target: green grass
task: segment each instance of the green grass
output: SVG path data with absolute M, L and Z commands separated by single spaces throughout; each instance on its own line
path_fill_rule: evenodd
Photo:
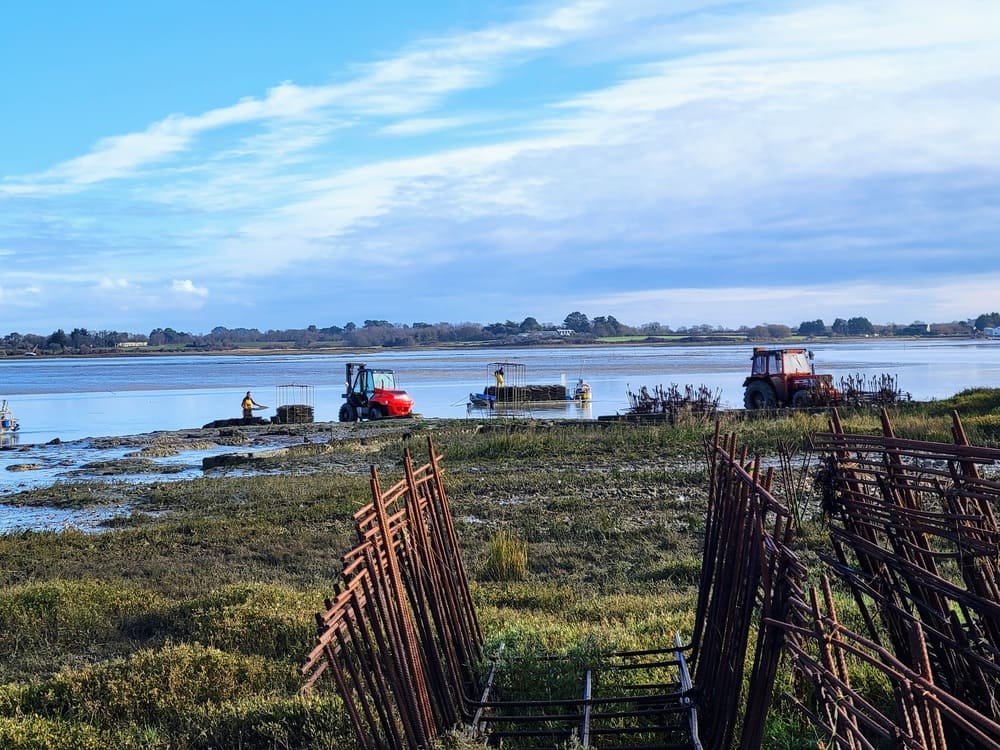
M 353 748 L 355 744 L 338 701 L 328 688 L 301 699 L 295 669 L 314 641 L 314 617 L 339 576 L 341 554 L 355 542 L 351 514 L 369 500 L 368 465 L 377 465 L 386 482 L 399 480 L 403 445 L 411 446 L 416 464 L 426 460 L 423 440 L 349 440 L 337 451 L 302 458 L 271 475 L 132 485 L 100 482 L 59 486 L 14 497 L 15 502 L 85 507 L 128 501 L 134 515 L 117 519 L 101 534 L 24 532 L 0 536 L 0 726 L 0 748 Z M 662 646 L 677 631 L 686 639 L 693 627 L 706 499 L 704 445 L 715 427 L 701 420 L 665 425 L 511 423 L 476 425 L 457 419 L 414 429 L 415 435 L 431 434 L 444 457 L 445 481 L 477 609 L 490 648 L 504 641 L 522 659 L 553 651 L 582 658 L 605 652 Z M 891 413 L 898 435 L 951 440 L 950 408 L 961 408 L 971 441 L 995 446 L 1000 438 L 1000 391 L 975 390 L 924 406 L 900 406 Z M 766 421 L 723 417 L 723 431 L 735 431 L 750 451 L 772 455 L 783 445 L 805 451 L 810 433 L 826 429 L 826 415 L 793 413 Z M 777 710 L 769 727 L 769 747 L 806 748 L 812 736 L 787 711 Z M 825 531 L 817 515 L 802 526 L 805 560 L 826 548 Z M 878 417 L 868 412 L 843 413 L 848 431 L 878 431 Z M 468 739 L 457 732 L 442 740 L 441 747 L 468 748 Z M 842 616 L 851 622 L 851 601 L 843 601 Z

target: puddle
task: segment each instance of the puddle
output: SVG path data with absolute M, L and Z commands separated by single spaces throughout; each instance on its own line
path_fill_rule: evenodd
M 57 531 L 72 528 L 91 533 L 103 532 L 109 519 L 130 513 L 129 505 L 106 505 L 81 509 L 13 505 L 2 500 L 18 493 L 50 487 L 57 484 L 68 484 L 91 481 L 112 481 L 117 483 L 140 484 L 189 480 L 203 476 L 250 475 L 244 466 L 240 469 L 202 471 L 203 458 L 234 452 L 234 446 L 212 444 L 210 448 L 201 446 L 189 450 L 181 449 L 168 455 L 151 458 L 142 455 L 133 442 L 109 447 L 96 447 L 88 440 L 69 443 L 32 445 L 20 445 L 12 449 L 0 451 L 0 534 L 16 533 L 22 531 Z M 277 436 L 272 440 L 257 441 L 252 449 L 259 450 L 280 446 L 288 440 Z
M 0 503 L 0 534 L 6 534 L 29 530 L 34 531 L 61 531 L 71 528 L 90 533 L 96 533 L 104 530 L 105 523 L 112 518 L 128 514 L 130 510 L 128 506 L 105 506 L 82 509 L 60 509 L 48 507 L 34 507 L 14 506 Z
M 16 494 L 51 488 L 88 482 L 109 482 L 125 485 L 161 483 L 190 480 L 203 477 L 248 476 L 294 472 L 309 473 L 315 469 L 266 462 L 256 465 L 241 463 L 202 469 L 204 459 L 234 453 L 261 453 L 306 444 L 321 446 L 328 442 L 335 426 L 313 423 L 306 425 L 293 425 L 275 432 L 200 430 L 194 429 L 109 438 L 92 437 L 74 441 L 19 445 L 0 450 L 0 534 L 18 530 L 78 528 L 87 531 L 99 531 L 109 518 L 128 514 L 130 509 L 124 501 L 129 493 L 123 490 L 121 507 L 105 505 L 82 510 L 48 506 L 23 507 L 17 504 Z M 354 425 L 348 427 L 352 440 L 363 434 Z

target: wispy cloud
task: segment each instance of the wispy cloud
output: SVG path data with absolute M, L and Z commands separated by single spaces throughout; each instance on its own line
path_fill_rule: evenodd
M 578 0 L 527 13 L 516 20 L 415 41 L 391 56 L 335 72 L 333 81 L 318 86 L 285 81 L 266 91 L 202 113 L 168 115 L 138 132 L 105 137 L 86 153 L 33 175 L 9 175 L 0 182 L 0 206 L 18 204 L 20 235 L 72 225 L 74 238 L 101 238 L 102 254 L 81 254 L 79 276 L 166 311 L 178 296 L 205 306 L 237 303 L 242 291 L 304 266 L 345 304 L 370 305 L 392 265 L 428 279 L 465 278 L 471 258 L 491 269 L 492 282 L 579 308 L 590 304 L 636 322 L 691 314 L 719 286 L 712 309 L 745 320 L 737 300 L 779 312 L 849 299 L 887 315 L 926 283 L 909 279 L 947 258 L 966 264 L 983 255 L 998 217 L 1000 142 L 1000 6 L 984 0 L 760 3 Z M 456 305 L 474 309 L 480 298 L 474 275 L 447 292 Z M 857 282 L 870 269 L 895 269 L 897 278 L 874 287 Z M 825 284 L 802 283 L 820 252 L 835 260 L 824 265 Z M 343 273 L 344 264 L 361 258 L 371 276 Z M 13 244 L 0 223 L 0 239 L 17 257 L 29 243 Z M 772 283 L 745 287 L 733 281 L 755 273 Z M 944 316 L 947 284 L 932 278 Z M 59 286 L 72 282 L 59 271 L 41 276 Z M 989 304 L 977 294 L 958 295 L 964 304 Z M 332 306 L 330 293 L 313 304 Z M 907 263 L 917 249 L 926 260 Z
M 480 122 L 483 118 L 465 117 L 431 117 L 427 118 L 413 118 L 390 124 L 380 128 L 379 132 L 385 135 L 406 136 L 423 135 L 456 128 Z
M 126 177 L 147 165 L 156 164 L 189 149 L 197 137 L 211 131 L 267 121 L 285 121 L 329 117 L 328 109 L 359 115 L 402 115 L 426 110 L 451 93 L 484 85 L 496 77 L 495 68 L 512 57 L 539 52 L 566 41 L 567 36 L 584 32 L 594 25 L 606 3 L 582 1 L 536 19 L 421 43 L 393 58 L 357 66 L 355 79 L 341 83 L 319 86 L 302 86 L 286 81 L 270 89 L 263 98 L 247 97 L 232 105 L 215 109 L 196 116 L 172 115 L 141 132 L 107 137 L 98 142 L 90 153 L 58 165 L 42 174 L 7 178 L 0 185 L 0 195 L 60 193 L 108 180 Z

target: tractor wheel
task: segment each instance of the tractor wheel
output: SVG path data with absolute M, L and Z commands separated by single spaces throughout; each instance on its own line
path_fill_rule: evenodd
M 813 400 L 812 393 L 808 390 L 803 389 L 795 392 L 792 397 L 792 406 L 795 408 L 806 408 L 813 405 Z
M 357 413 L 355 408 L 349 404 L 343 404 L 339 412 L 339 422 L 353 422 L 357 421 Z
M 385 407 L 378 405 L 372 405 L 369 409 L 369 420 L 376 421 L 385 418 L 387 413 Z
M 777 405 L 777 401 L 775 393 L 772 387 L 768 383 L 761 381 L 754 381 L 746 389 L 744 397 L 744 407 L 749 410 L 768 409 L 774 409 Z

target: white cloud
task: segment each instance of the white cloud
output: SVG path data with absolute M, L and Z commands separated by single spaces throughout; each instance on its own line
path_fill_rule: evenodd
M 208 296 L 208 290 L 203 287 L 198 287 L 189 279 L 183 280 L 173 280 L 171 287 L 171 291 L 177 294 L 200 298 L 204 298 Z

